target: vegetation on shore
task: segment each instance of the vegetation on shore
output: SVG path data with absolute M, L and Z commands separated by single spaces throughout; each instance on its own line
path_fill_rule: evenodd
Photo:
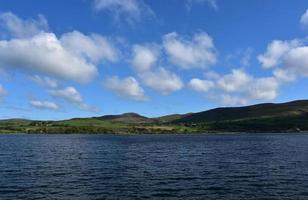
M 206 133 L 229 132 L 303 132 L 308 131 L 308 100 L 296 101 L 280 104 L 262 104 L 244 107 L 226 108 L 219 108 L 207 111 L 196 113 L 190 113 L 182 115 L 170 115 L 157 118 L 149 118 L 133 113 L 128 113 L 121 115 L 109 115 L 100 117 L 86 118 L 82 118 L 58 121 L 46 121 L 18 119 L 0 120 L 0 133 L 36 133 L 59 134 L 87 133 L 90 134 L 131 134 L 172 133 Z

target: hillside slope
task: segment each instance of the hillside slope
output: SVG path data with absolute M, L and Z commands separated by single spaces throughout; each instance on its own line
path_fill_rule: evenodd
M 308 113 L 308 100 L 302 100 L 296 101 L 286 103 L 276 104 L 261 104 L 249 106 L 241 107 L 234 107 L 218 108 L 202 112 L 191 114 L 180 119 L 174 120 L 173 123 L 194 123 L 215 122 L 241 120 L 256 119 L 273 117 L 277 117 L 298 116 L 303 114 Z
M 136 113 L 123 113 L 125 114 L 117 115 L 107 115 L 99 117 L 95 117 L 95 119 L 98 119 L 103 121 L 118 122 L 132 124 L 140 124 L 153 123 L 157 122 L 157 120 L 145 117 L 140 115 Z
M 183 118 L 188 116 L 192 114 L 193 113 L 190 113 L 186 114 L 175 114 L 163 116 L 155 118 L 151 118 L 159 122 L 160 123 L 168 123 L 178 120 L 183 119 Z

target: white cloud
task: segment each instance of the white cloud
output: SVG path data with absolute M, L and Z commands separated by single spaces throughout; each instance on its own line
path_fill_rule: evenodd
M 297 78 L 295 73 L 290 71 L 287 69 L 278 69 L 280 68 L 273 70 L 273 74 L 276 79 L 281 82 L 289 82 L 297 80 L 295 79 Z
M 205 32 L 200 32 L 202 33 L 195 34 L 191 40 L 187 40 L 181 37 L 176 33 L 170 33 L 164 36 L 163 41 L 163 45 L 167 54 L 169 57 L 170 62 L 184 69 L 199 68 L 205 68 L 216 63 L 217 62 L 215 50 L 212 38 Z
M 118 52 L 117 50 L 111 43 L 108 39 L 100 35 L 96 34 L 94 34 L 87 36 L 77 31 L 72 31 L 74 32 L 67 33 L 63 35 L 62 36 L 60 40 L 64 48 L 77 55 L 81 57 L 84 57 L 90 60 L 91 62 L 96 63 L 102 60 L 107 60 L 113 62 L 117 61 L 118 59 Z
M 249 99 L 250 98 L 256 100 L 270 100 L 275 99 L 278 95 L 279 83 L 275 78 L 271 77 L 267 77 L 265 78 L 258 78 L 254 80 L 251 84 L 250 88 L 248 88 Z
M 46 19 L 43 15 L 38 15 L 38 19 L 36 20 L 31 19 L 25 20 L 20 19 L 19 17 L 10 12 L 5 12 L 7 13 L 1 13 L 0 16 L 0 25 L 10 34 L 15 37 L 20 38 L 31 37 L 43 31 L 47 31 L 49 29 L 48 27 L 48 23 Z
M 214 97 L 214 98 L 219 100 L 223 105 L 231 106 L 246 105 L 248 104 L 249 100 L 246 98 L 241 96 L 237 96 L 228 94 L 222 94 L 217 97 Z
M 145 85 L 159 92 L 164 95 L 167 95 L 171 93 L 179 90 L 183 88 L 183 84 L 181 79 L 176 74 L 169 71 L 162 67 L 157 67 L 157 62 L 159 58 L 160 54 L 160 46 L 153 44 L 151 45 L 135 45 L 133 48 L 133 57 L 131 61 L 132 65 L 137 72 L 139 77 Z
M 135 45 L 132 50 L 133 53 L 131 63 L 133 67 L 137 72 L 139 77 L 145 85 L 159 92 L 164 95 L 167 95 L 171 93 L 183 89 L 183 83 L 181 78 L 174 73 L 164 68 L 159 66 L 158 62 L 161 55 L 161 50 L 164 49 L 168 56 L 168 60 L 174 64 L 186 69 L 195 68 L 203 68 L 216 63 L 216 55 L 214 45 L 211 37 L 203 32 L 201 33 L 195 34 L 191 41 L 185 39 L 181 37 L 176 33 L 169 33 L 163 37 L 163 41 L 162 48 L 158 44 L 144 45 Z M 196 85 L 204 85 L 206 83 L 195 80 L 191 82 L 191 87 L 197 88 L 204 90 Z M 161 59 L 162 64 L 167 60 Z
M 189 10 L 193 4 L 199 4 L 206 3 L 210 5 L 213 9 L 218 10 L 219 8 L 217 2 L 217 0 L 188 0 L 187 3 L 187 5 L 186 5 Z
M 227 92 L 233 92 L 241 90 L 247 86 L 252 80 L 253 78 L 243 71 L 241 70 L 235 69 L 237 70 L 232 70 L 231 74 L 228 74 L 223 76 L 218 80 L 217 85 L 218 87 Z
M 94 6 L 96 10 L 101 11 L 107 11 L 111 13 L 115 18 L 116 20 L 120 20 L 120 18 L 121 18 L 131 23 L 131 22 L 140 21 L 142 17 L 150 15 L 154 15 L 153 11 L 151 10 L 149 6 L 144 3 L 143 0 L 95 0 L 94 2 Z
M 79 104 L 83 102 L 82 96 L 80 94 L 74 87 L 67 87 L 63 89 L 51 90 L 50 89 L 50 94 L 54 96 L 62 98 L 68 101 L 69 102 Z
M 195 78 L 191 80 L 190 80 L 189 84 L 188 84 L 190 88 L 198 92 L 207 92 L 214 87 L 214 83 L 211 81 L 207 80 L 203 80 Z
M 154 71 L 148 71 L 140 73 L 139 72 L 139 77 L 141 78 L 145 85 L 163 94 L 163 95 L 167 95 L 171 93 L 179 90 L 183 88 L 183 84 L 181 79 L 175 74 L 166 70 L 167 69 L 165 69 L 161 67 Z
M 136 70 L 140 72 L 147 71 L 151 70 L 151 66 L 152 68 L 156 63 L 160 54 L 157 46 L 148 46 L 134 45 L 133 48 L 133 58 L 131 62 L 133 66 Z
M 248 74 L 240 69 L 234 69 L 230 74 L 226 74 L 211 80 L 193 79 L 191 80 L 189 85 L 192 89 L 196 91 L 207 95 L 216 101 L 218 101 L 225 105 L 245 105 L 251 102 L 272 100 L 277 97 L 280 85 L 280 81 L 275 77 L 254 77 Z
M 52 76 L 56 76 L 61 78 L 73 80 L 80 82 L 85 82 L 89 81 L 98 74 L 96 67 L 92 64 L 88 62 L 83 58 L 71 53 L 71 52 L 64 48 L 56 36 L 52 33 L 41 33 L 29 39 L 15 39 L 7 41 L 0 41 L 0 67 L 13 68 L 19 68 L 47 74 Z
M 48 29 L 48 21 L 40 15 L 39 20 L 23 20 L 11 13 L 0 14 L 0 22 L 4 23 L 3 27 L 5 31 L 9 32 L 11 35 L 10 39 L 4 40 L 0 40 L 0 68 L 13 69 L 20 69 L 27 72 L 32 72 L 58 78 L 67 79 L 83 83 L 91 81 L 94 77 L 98 75 L 98 71 L 96 65 L 103 61 L 117 62 L 119 58 L 119 52 L 114 46 L 110 39 L 97 34 L 85 35 L 81 32 L 75 31 L 64 34 L 58 38 L 54 33 L 47 33 Z
M 122 79 L 120 79 L 116 76 L 108 78 L 104 81 L 104 86 L 108 89 L 113 91 L 114 92 L 119 96 L 127 98 L 138 101 L 143 101 L 148 100 L 148 97 L 145 96 L 144 91 L 139 84 L 137 80 L 133 77 L 129 77 Z
M 303 27 L 307 27 L 308 25 L 308 8 L 303 15 L 301 17 L 300 22 Z
M 259 55 L 259 60 L 263 66 L 267 68 L 272 67 L 270 68 L 275 68 L 273 72 L 274 76 L 281 81 L 293 81 L 300 77 L 308 77 L 308 46 L 306 45 L 304 40 L 299 40 L 295 39 L 290 41 L 280 41 L 276 40 L 270 43 L 267 50 L 263 55 Z
M 7 93 L 7 92 L 1 84 L 0 85 L 0 97 L 2 97 L 8 94 Z
M 33 100 L 34 101 L 30 101 L 30 104 L 34 107 L 40 109 L 55 110 L 59 110 L 59 107 L 56 103 L 47 101 L 43 101 Z
M 91 112 L 96 112 L 98 109 L 85 103 L 84 104 L 83 98 L 79 92 L 73 87 L 70 86 L 62 89 L 54 89 L 49 91 L 49 93 L 53 96 L 64 100 L 67 102 L 77 106 L 79 109 Z
M 57 80 L 53 79 L 49 77 L 42 77 L 38 75 L 33 75 L 35 76 L 31 76 L 30 79 L 36 83 L 43 86 L 47 86 L 49 88 L 56 88 L 58 87 L 58 83 Z
M 288 52 L 285 57 L 284 64 L 287 69 L 296 73 L 297 74 L 308 77 L 308 46 L 302 46 L 304 47 L 299 47 L 292 49 Z
M 261 62 L 262 66 L 265 68 L 271 68 L 281 64 L 283 56 L 291 50 L 291 49 L 296 47 L 300 45 L 300 43 L 298 40 L 286 41 L 275 40 L 269 44 L 267 48 L 267 50 L 263 55 L 259 55 L 258 58 L 259 62 Z

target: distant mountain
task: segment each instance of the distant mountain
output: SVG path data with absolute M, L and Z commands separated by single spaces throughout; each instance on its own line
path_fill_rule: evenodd
M 93 118 L 105 121 L 119 122 L 124 123 L 134 124 L 153 123 L 157 122 L 157 120 L 145 117 L 146 116 L 142 116 L 136 113 L 123 113 L 125 114 L 117 115 L 107 115 L 99 117 L 95 117 Z
M 202 112 L 194 113 L 175 120 L 174 119 L 173 123 L 194 123 L 215 122 L 228 121 L 241 120 L 256 119 L 274 117 L 284 117 L 297 116 L 308 113 L 308 100 L 301 100 L 299 101 L 295 101 L 286 103 L 276 104 L 270 104 L 272 103 L 265 104 L 261 104 L 249 106 L 241 107 L 234 107 L 218 108 Z
M 271 103 L 240 107 L 230 107 L 218 108 L 202 112 L 195 113 L 167 115 L 155 118 L 150 118 L 134 113 L 126 113 L 119 115 L 107 115 L 98 117 L 86 118 L 75 118 L 67 120 L 51 121 L 16 119 L 0 120 L 0 133 L 61 133 L 65 134 L 72 133 L 127 133 L 194 133 L 239 132 L 308 132 L 308 100 L 301 100 L 286 103 L 274 104 Z

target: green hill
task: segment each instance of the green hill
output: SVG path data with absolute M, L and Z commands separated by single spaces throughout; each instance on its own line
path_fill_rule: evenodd
M 117 115 L 107 115 L 99 117 L 95 117 L 95 119 L 98 119 L 104 121 L 117 122 L 133 124 L 153 123 L 158 122 L 154 119 L 148 118 L 140 115 L 136 113 L 123 113 L 125 114 Z
M 232 107 L 218 108 L 202 112 L 194 113 L 169 115 L 155 118 L 150 118 L 134 113 L 127 113 L 120 115 L 107 115 L 98 117 L 86 118 L 76 118 L 67 120 L 51 121 L 16 119 L 0 120 L 0 133 L 57 133 L 61 134 L 82 133 L 94 134 L 95 133 L 111 133 L 115 134 L 119 133 L 123 134 L 140 133 L 210 133 L 233 132 L 297 132 L 308 131 L 308 100 L 303 100 L 277 104 L 263 104 L 241 107 Z
M 178 114 L 168 115 L 160 117 L 154 118 L 156 120 L 161 123 L 168 123 L 178 120 L 182 119 L 187 116 L 191 115 L 193 113 L 189 113 L 187 114 L 182 114 L 184 115 Z
M 303 100 L 299 101 L 295 101 L 286 103 L 276 104 L 261 104 L 249 106 L 241 107 L 234 107 L 218 108 L 202 112 L 191 114 L 182 118 L 173 121 L 173 123 L 197 123 L 225 121 L 243 120 L 276 117 L 298 116 L 303 114 L 308 113 L 308 100 Z

